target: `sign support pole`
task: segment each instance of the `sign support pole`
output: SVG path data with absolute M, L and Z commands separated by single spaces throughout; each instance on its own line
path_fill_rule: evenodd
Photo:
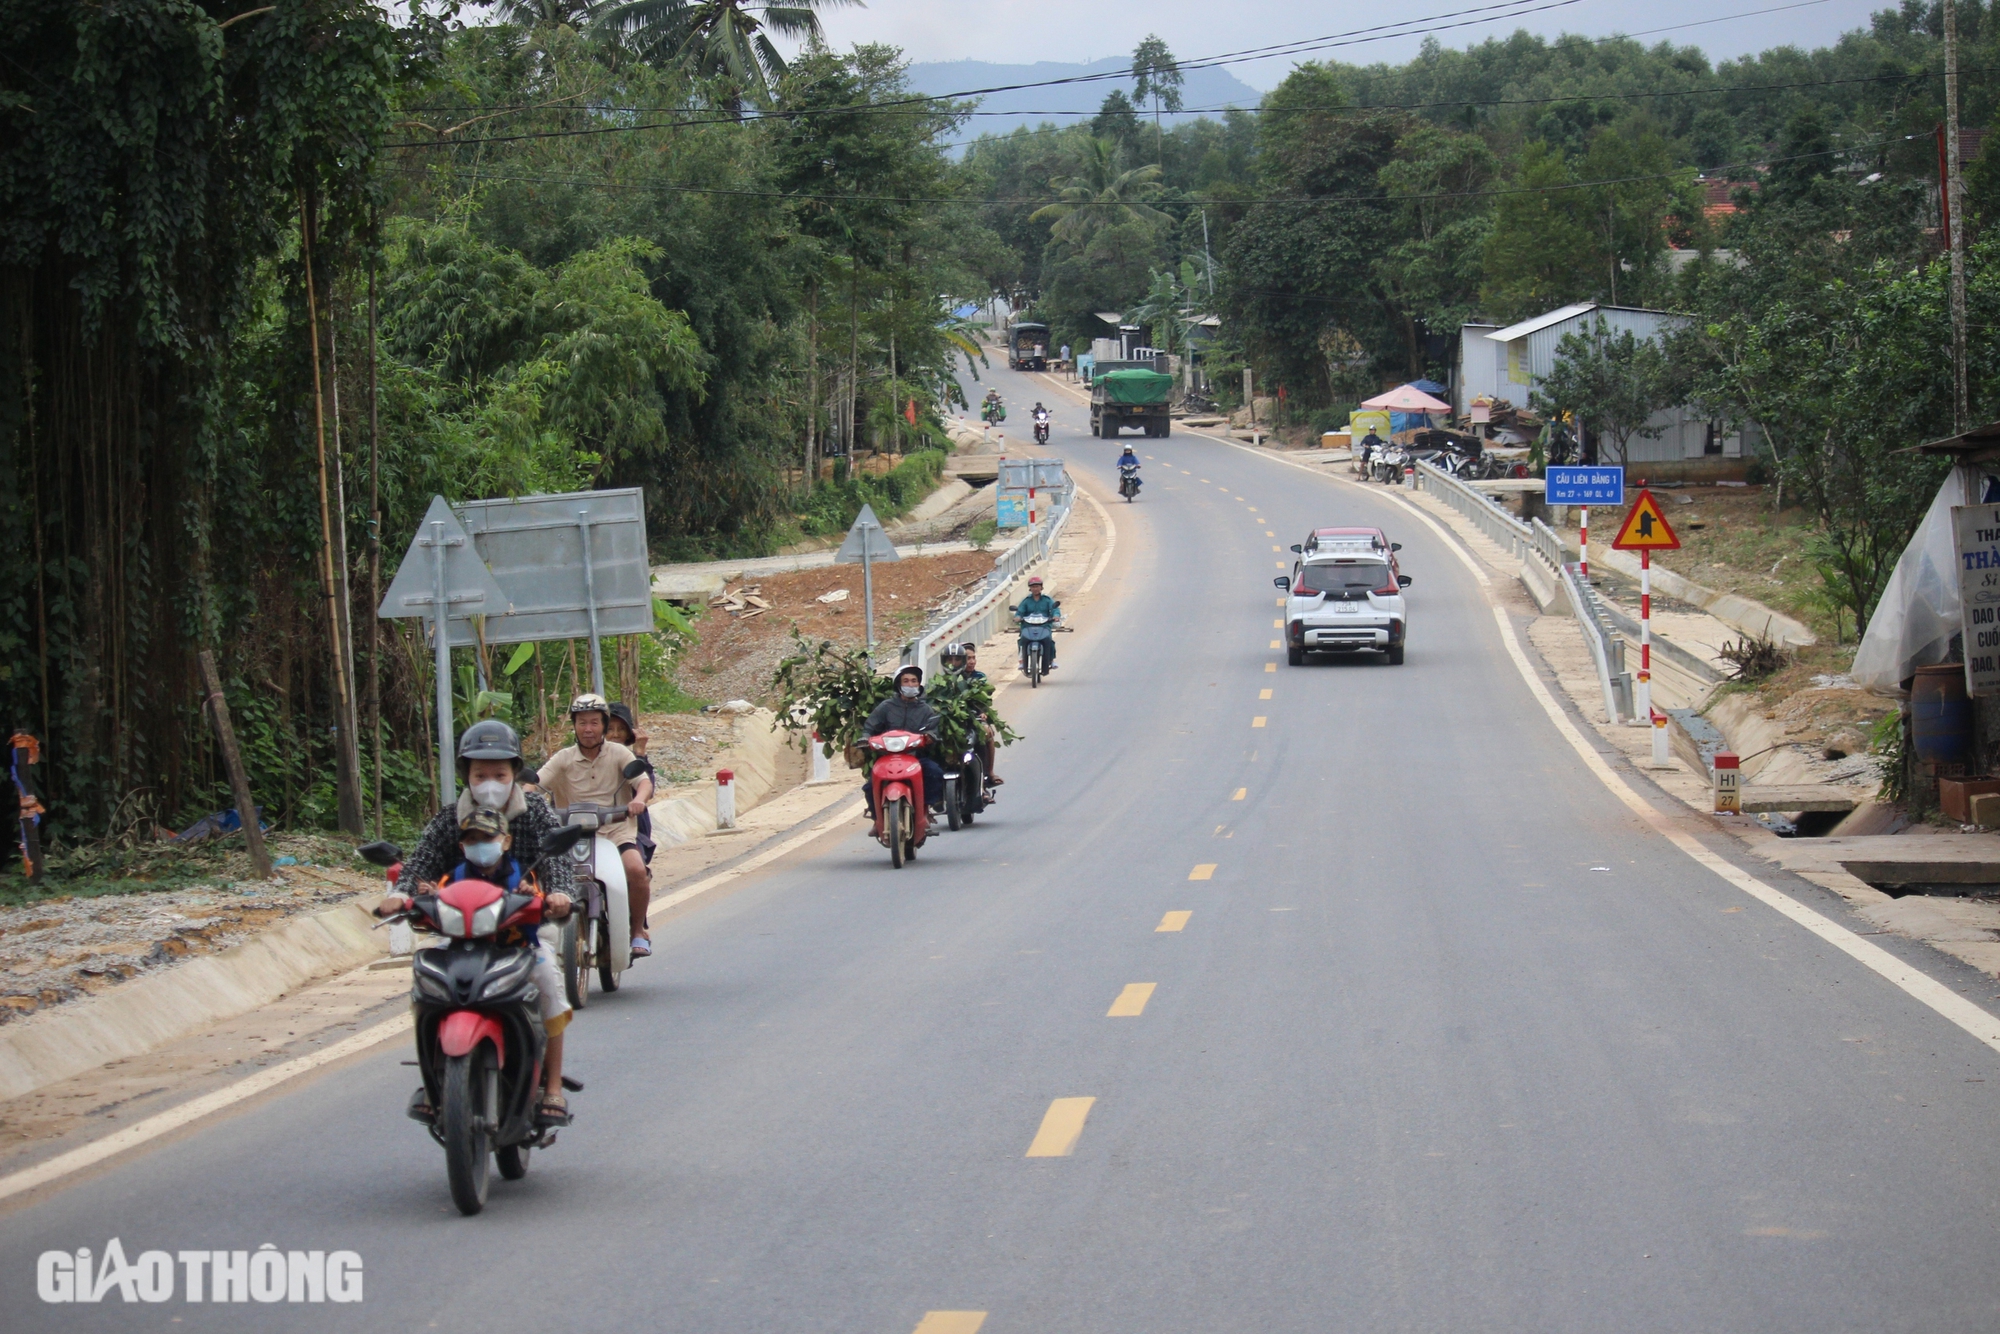
M 450 606 L 446 583 L 447 551 L 442 522 L 432 521 L 429 540 L 433 572 L 432 614 L 434 641 L 439 754 L 438 764 L 440 809 L 451 806 L 456 800 L 449 637 L 447 624 Z
M 1588 567 L 1588 547 L 1589 505 L 1580 506 L 1580 554 L 1579 569 L 1581 578 L 1587 582 L 1589 576 Z
M 861 561 L 864 577 L 864 603 L 866 652 L 872 663 L 875 645 L 873 621 L 872 564 L 869 547 L 864 539 L 861 551 Z
M 604 688 L 601 642 L 594 585 L 594 568 L 591 550 L 590 513 L 587 509 L 578 511 L 578 523 L 582 541 L 582 553 L 589 624 L 590 659 L 594 693 L 603 696 Z

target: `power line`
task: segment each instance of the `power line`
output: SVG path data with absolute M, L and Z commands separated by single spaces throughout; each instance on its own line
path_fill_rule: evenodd
M 999 204 L 1036 205 L 1060 202 L 1047 196 L 1006 197 L 837 194 L 699 186 L 660 182 L 635 185 L 615 185 L 595 179 L 486 173 L 474 168 L 447 168 L 461 175 L 496 184 L 543 184 L 632 193 L 662 192 L 748 198 L 844 203 L 953 204 L 984 206 Z M 1615 185 L 1671 180 L 1692 169 L 1683 167 L 1666 172 L 1579 181 L 1543 186 L 1400 194 L 1337 194 L 1281 197 L 1265 196 L 1233 201 L 1248 204 L 1404 203 L 1437 200 L 1550 194 Z M 1723 173 L 1755 169 L 1782 163 L 1843 156 L 1929 136 L 1907 135 L 1816 152 L 1725 164 L 1709 170 Z M 430 179 L 437 167 L 397 167 L 399 173 Z M 1078 208 L 1117 206 L 1088 200 Z M 1149 205 L 1199 202 L 1171 201 L 1132 201 Z

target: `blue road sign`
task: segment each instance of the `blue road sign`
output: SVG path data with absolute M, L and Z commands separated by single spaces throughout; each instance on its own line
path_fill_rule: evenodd
M 997 528 L 1004 529 L 1027 527 L 1029 521 L 1028 498 L 1024 495 L 999 495 L 996 500 L 996 510 Z
M 1573 505 L 1618 505 L 1624 503 L 1624 470 L 1622 466 L 1552 466 L 1546 469 L 1546 502 L 1550 504 Z

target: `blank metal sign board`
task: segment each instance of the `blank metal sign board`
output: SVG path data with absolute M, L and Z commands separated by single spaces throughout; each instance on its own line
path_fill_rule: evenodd
M 464 502 L 454 507 L 478 552 L 513 605 L 510 613 L 484 619 L 484 639 L 489 645 L 651 633 L 655 627 L 641 488 L 621 489 Z M 468 623 L 452 622 L 454 646 L 475 643 Z

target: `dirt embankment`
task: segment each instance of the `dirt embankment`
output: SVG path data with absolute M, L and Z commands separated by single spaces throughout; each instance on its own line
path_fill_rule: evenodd
M 779 661 L 791 651 L 793 629 L 813 640 L 827 639 L 844 646 L 858 646 L 865 641 L 862 571 L 859 566 L 838 565 L 753 579 L 731 587 L 733 591 L 751 588 L 771 608 L 757 615 L 710 608 L 696 621 L 697 644 L 684 655 L 678 667 L 678 683 L 689 695 L 719 701 L 740 699 L 769 704 L 769 684 Z M 932 612 L 967 596 L 994 567 L 991 553 L 968 551 L 936 556 L 912 557 L 873 566 L 877 644 L 899 645 L 921 628 Z M 847 597 L 823 603 L 819 597 L 844 590 Z
M 172 887 L 132 892 L 68 894 L 0 911 L 0 1023 L 97 992 L 193 955 L 220 952 L 289 917 L 326 908 L 359 895 L 380 893 L 380 875 L 354 862 L 347 846 L 333 839 L 280 835 L 269 841 L 274 858 L 290 858 L 271 883 L 251 879 L 247 853 L 233 852 L 214 859 L 199 877 L 186 877 Z

